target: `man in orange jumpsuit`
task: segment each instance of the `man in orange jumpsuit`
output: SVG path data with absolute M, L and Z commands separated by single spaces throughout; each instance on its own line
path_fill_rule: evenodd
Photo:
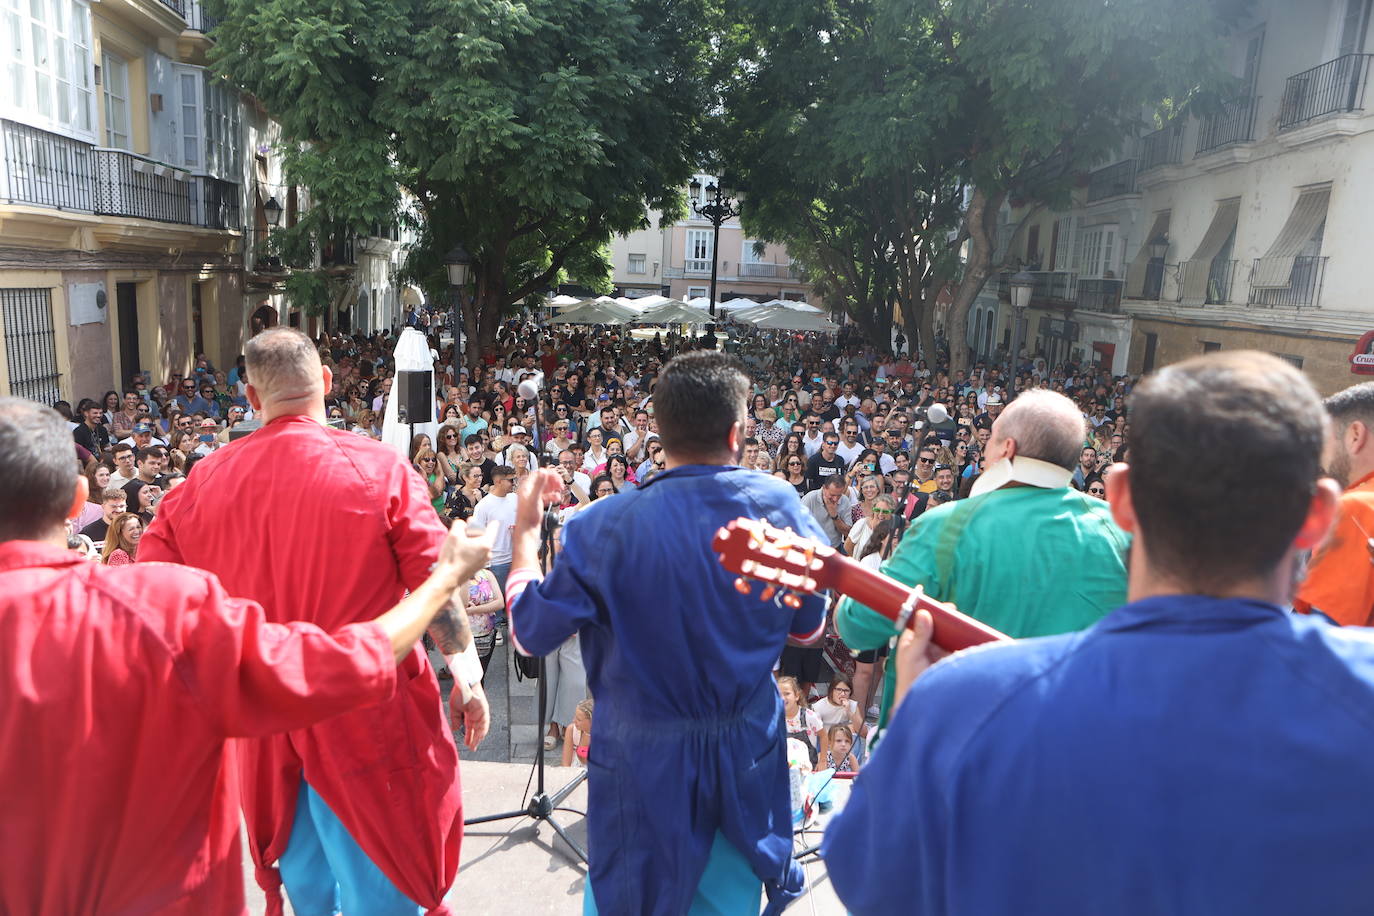
M 1332 432 L 1324 456 L 1327 473 L 1345 488 L 1339 504 L 1338 521 L 1325 545 L 1316 551 L 1294 603 L 1299 611 L 1319 610 L 1344 625 L 1367 626 L 1374 622 L 1374 527 L 1374 381 L 1351 386 L 1324 401 L 1332 420 Z

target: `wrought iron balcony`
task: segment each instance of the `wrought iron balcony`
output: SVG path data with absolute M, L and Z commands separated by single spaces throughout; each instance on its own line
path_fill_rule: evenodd
M 242 228 L 241 202 L 241 190 L 238 184 L 206 176 L 195 176 L 193 190 L 195 205 L 195 225 L 213 229 L 238 230 Z
M 1089 176 L 1088 201 L 1092 202 L 1113 197 L 1135 193 L 1136 189 L 1136 160 L 1129 159 L 1095 171 Z
M 90 211 L 94 210 L 92 152 L 91 145 L 25 125 L 6 120 L 0 122 L 0 141 L 3 145 L 4 171 L 0 176 L 0 199 L 8 203 L 28 204 L 67 210 Z
M 1240 261 L 1214 258 L 1184 261 L 1180 266 L 1179 300 L 1187 304 L 1230 304 Z
M 1143 172 L 1166 165 L 1179 164 L 1182 160 L 1183 137 L 1185 120 L 1179 119 L 1141 138 L 1142 152 L 1139 171 Z
M 1287 81 L 1278 123 L 1280 131 L 1295 129 L 1325 115 L 1363 110 L 1366 86 L 1372 55 L 1362 53 L 1343 56 L 1291 77 Z
M 1077 301 L 1078 296 L 1078 286 L 1080 282 L 1077 273 L 1072 271 L 1029 271 L 1033 279 L 1031 306 Z M 1009 298 L 1011 271 L 1004 271 L 993 278 L 998 297 Z
M 739 276 L 743 278 L 748 277 L 769 278 L 786 276 L 788 269 L 788 265 L 781 265 L 772 263 L 752 262 L 739 262 Z
M 1257 305 L 1297 308 L 1316 307 L 1319 303 L 1328 257 L 1309 256 L 1256 258 L 1251 271 L 1250 303 Z
M 217 18 L 205 12 L 203 3 L 199 0 L 190 0 L 187 18 L 188 28 L 208 35 L 218 23 Z
M 1255 97 L 1239 99 L 1226 103 L 1221 110 L 1203 119 L 1200 124 L 1196 155 L 1200 155 L 1227 147 L 1253 141 L 1256 115 L 1259 99 Z
M 194 212 L 191 175 L 183 171 L 126 151 L 109 149 L 92 149 L 96 186 L 94 213 L 177 223 L 192 224 Z
M 1121 302 L 1125 280 L 1110 278 L 1080 278 L 1077 282 L 1077 309 L 1105 313 L 1117 314 L 1121 312 Z
M 186 13 L 186 0 L 158 0 L 162 5 L 172 10 L 181 16 L 185 17 Z

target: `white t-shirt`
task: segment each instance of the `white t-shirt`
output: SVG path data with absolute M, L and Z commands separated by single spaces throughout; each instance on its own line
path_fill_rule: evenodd
M 845 463 L 847 467 L 852 464 L 864 450 L 864 446 L 856 439 L 855 443 L 850 446 L 846 446 L 842 439 L 835 452 Z
M 826 729 L 835 725 L 851 725 L 853 716 L 857 710 L 857 702 L 851 699 L 847 702 L 847 706 L 842 707 L 833 704 L 826 695 L 810 707 L 818 716 Z
M 498 566 L 510 564 L 512 556 L 512 533 L 516 517 L 517 497 L 513 492 L 503 497 L 489 494 L 481 499 L 475 508 L 472 522 L 483 529 L 491 521 L 495 520 L 498 524 L 490 561 L 491 565 Z

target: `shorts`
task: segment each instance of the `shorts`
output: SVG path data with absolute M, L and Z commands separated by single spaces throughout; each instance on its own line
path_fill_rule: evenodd
M 889 648 L 889 644 L 885 644 L 877 649 L 863 651 L 856 654 L 854 658 L 856 663 L 863 664 L 876 664 L 877 661 L 887 656 Z
M 821 675 L 824 653 L 823 647 L 801 647 L 788 645 L 784 647 L 781 658 L 781 671 L 784 676 L 791 676 L 803 683 L 816 683 L 821 680 Z

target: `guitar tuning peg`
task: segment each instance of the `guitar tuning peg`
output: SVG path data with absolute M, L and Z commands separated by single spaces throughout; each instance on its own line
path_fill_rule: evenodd
M 737 577 L 735 580 L 734 585 L 737 591 L 744 595 L 749 595 L 751 592 L 751 587 L 748 581 L 743 577 Z
M 771 585 L 767 585 L 763 590 L 760 596 L 761 600 L 769 600 L 773 598 L 777 591 L 775 587 Z
M 800 609 L 802 603 L 801 598 L 794 593 L 788 592 L 782 599 L 783 603 L 788 607 L 794 610 Z

